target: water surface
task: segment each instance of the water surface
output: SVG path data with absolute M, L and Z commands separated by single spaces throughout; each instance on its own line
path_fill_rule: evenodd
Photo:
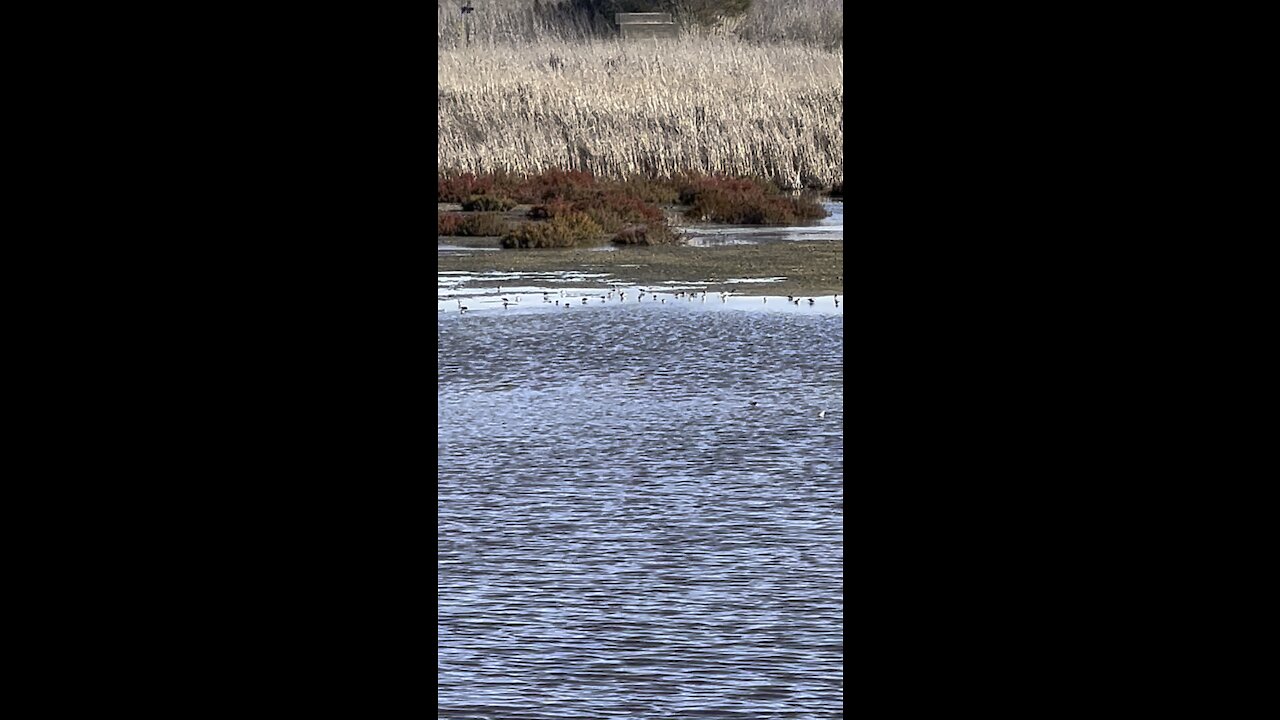
M 439 718 L 842 718 L 843 316 L 834 312 L 739 309 L 709 302 L 608 304 L 552 310 L 438 314 L 438 462 Z

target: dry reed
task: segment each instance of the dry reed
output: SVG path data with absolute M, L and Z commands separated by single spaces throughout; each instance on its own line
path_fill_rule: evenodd
M 439 173 L 504 171 L 526 175 L 552 168 L 589 171 L 601 177 L 668 177 L 685 170 L 764 177 L 785 188 L 827 187 L 843 181 L 843 51 L 800 44 L 754 44 L 730 37 L 703 36 L 670 41 L 634 41 L 598 40 L 521 42 L 515 39 L 438 50 L 438 169 Z

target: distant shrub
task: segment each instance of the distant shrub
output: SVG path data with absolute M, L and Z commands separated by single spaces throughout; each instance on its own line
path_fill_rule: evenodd
M 501 243 L 504 248 L 516 248 L 520 249 L 570 247 L 599 243 L 601 232 L 601 227 L 585 213 L 571 212 L 546 221 L 522 223 L 503 237 Z
M 462 203 L 476 195 L 511 195 L 511 189 L 519 183 L 519 179 L 501 172 L 478 175 L 471 173 L 452 174 L 438 177 L 438 202 L 453 202 Z
M 835 184 L 831 189 L 828 194 L 833 198 L 843 198 L 843 181 Z
M 507 232 L 508 224 L 499 217 L 491 214 L 483 214 L 467 215 L 459 213 L 444 213 L 438 216 L 438 236 L 502 236 Z
M 504 196 L 474 195 L 462 203 L 463 210 L 468 211 L 506 211 L 516 206 L 516 201 Z

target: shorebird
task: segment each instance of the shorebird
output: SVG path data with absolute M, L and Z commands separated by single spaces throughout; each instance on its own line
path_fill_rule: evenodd
M 811 306 L 815 304 L 815 300 L 812 298 L 808 299 L 809 306 Z
M 504 310 L 507 309 L 510 303 L 505 299 L 504 298 L 503 303 Z
M 581 300 L 582 304 L 587 304 L 588 300 L 585 296 Z

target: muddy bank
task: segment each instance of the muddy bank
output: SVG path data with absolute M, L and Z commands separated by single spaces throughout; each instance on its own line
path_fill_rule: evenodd
M 641 285 L 669 282 L 695 283 L 715 293 L 722 290 L 749 295 L 830 295 L 843 293 L 843 240 L 701 247 L 683 246 L 631 246 L 608 249 L 575 248 L 516 251 L 499 249 L 497 238 L 439 238 L 439 244 L 469 249 L 438 254 L 438 270 L 442 272 L 540 272 L 573 271 L 588 273 L 608 273 L 610 277 L 595 282 L 594 287 L 607 288 L 611 281 Z M 776 282 L 758 283 L 729 282 L 750 278 L 782 278 Z

